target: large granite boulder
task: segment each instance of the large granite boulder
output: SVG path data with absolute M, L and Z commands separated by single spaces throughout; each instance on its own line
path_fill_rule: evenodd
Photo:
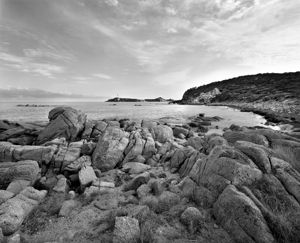
M 137 219 L 129 217 L 116 217 L 115 222 L 115 226 L 113 234 L 113 243 L 135 243 L 139 242 L 140 235 L 140 231 L 139 222 Z
M 42 162 L 48 164 L 52 159 L 55 153 L 57 148 L 55 145 L 49 146 L 26 146 L 14 145 L 8 142 L 0 142 L 0 162 L 11 162 L 25 160 L 34 160 L 40 162 Z
M 100 137 L 95 150 L 92 157 L 93 165 L 102 171 L 106 171 L 112 169 L 119 163 L 123 160 L 124 156 L 124 152 L 129 142 L 128 134 L 119 128 L 117 127 L 108 127 L 105 131 L 103 135 Z
M 219 197 L 213 208 L 213 213 L 216 218 L 218 223 L 222 225 L 223 228 L 229 232 L 236 242 L 254 242 L 265 243 L 276 242 L 272 235 L 268 226 L 260 210 L 252 200 L 243 193 L 237 190 L 235 186 L 229 184 Z
M 40 169 L 38 163 L 35 161 L 29 160 L 25 160 L 27 161 L 20 161 L 16 163 L 12 162 L 6 162 L 0 163 L 0 183 L 1 187 L 5 187 L 6 186 L 10 183 L 17 180 L 24 180 L 29 182 L 29 184 L 33 184 L 38 178 L 40 174 Z
M 123 165 L 124 164 L 130 161 L 136 161 L 136 158 L 140 155 L 142 154 L 145 142 L 145 140 L 143 140 L 141 134 L 137 131 L 134 132 L 133 131 L 129 138 L 129 143 L 127 147 L 124 152 L 125 152 L 125 157 L 123 161 Z
M 76 139 L 80 132 L 82 132 L 84 128 L 86 120 L 86 115 L 80 111 L 77 110 L 70 107 L 56 107 L 49 112 L 49 124 L 45 128 L 39 135 L 37 139 L 37 144 L 42 144 L 48 141 L 58 137 L 65 137 L 67 140 L 72 141 Z
M 143 128 L 147 128 L 151 133 L 154 139 L 155 140 L 161 142 L 159 143 L 164 143 L 168 141 L 172 141 L 174 139 L 173 135 L 173 131 L 172 128 L 166 125 L 162 125 L 157 123 L 158 122 L 143 120 L 142 122 L 142 126 Z
M 10 235 L 17 231 L 25 219 L 34 208 L 46 197 L 47 191 L 39 191 L 31 187 L 28 187 L 21 192 L 21 193 L 14 197 L 7 200 L 7 201 L 0 205 L 0 227 L 2 230 L 4 235 Z

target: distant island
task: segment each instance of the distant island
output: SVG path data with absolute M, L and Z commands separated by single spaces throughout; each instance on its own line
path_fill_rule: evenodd
M 161 97 L 156 98 L 152 99 L 144 99 L 128 98 L 124 98 L 114 97 L 116 98 L 109 99 L 105 102 L 173 102 L 173 99 L 165 99 Z

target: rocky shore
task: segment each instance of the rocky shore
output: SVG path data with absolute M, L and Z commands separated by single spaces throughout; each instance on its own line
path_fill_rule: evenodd
M 186 124 L 178 126 L 146 120 L 139 123 L 124 119 L 91 121 L 82 112 L 69 107 L 57 107 L 49 111 L 49 124 L 15 123 L 4 120 L 0 122 L 0 242 L 111 242 L 115 243 L 148 242 L 263 242 L 300 242 L 300 138 L 264 128 L 249 128 L 233 125 L 225 130 L 223 135 L 213 134 L 205 135 L 212 122 L 221 119 L 220 117 L 207 117 L 203 114 L 198 114 Z

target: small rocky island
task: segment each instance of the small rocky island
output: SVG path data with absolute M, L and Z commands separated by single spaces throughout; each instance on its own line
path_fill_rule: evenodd
M 170 99 L 165 99 L 161 97 L 156 98 L 152 99 L 143 99 L 127 98 L 122 98 L 117 97 L 110 99 L 105 102 L 171 102 L 174 100 Z
M 56 107 L 50 111 L 48 125 L 28 123 L 23 124 L 10 122 L 4 119 L 0 123 L 0 242 L 127 242 L 263 242 L 300 242 L 300 140 L 290 135 L 264 128 L 250 128 L 233 125 L 225 130 L 223 135 L 215 134 L 206 135 L 209 125 L 221 117 L 207 117 L 203 114 L 196 115 L 186 124 L 174 126 L 147 120 L 140 122 L 134 122 L 127 119 L 115 120 L 88 120 L 85 114 L 70 107 Z

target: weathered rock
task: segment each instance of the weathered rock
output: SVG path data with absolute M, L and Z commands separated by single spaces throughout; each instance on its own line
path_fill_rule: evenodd
M 26 146 L 14 145 L 8 142 L 0 142 L 0 161 L 8 162 L 12 161 L 12 162 L 16 161 L 27 160 L 34 160 L 39 162 L 43 162 L 47 164 L 51 161 L 53 157 L 56 150 L 56 146 Z
M 1 227 L 0 230 L 0 242 L 4 242 L 4 237 Z M 0 202 L 0 204 L 1 204 L 1 203 Z
M 0 205 L 6 201 L 14 196 L 14 193 L 4 190 L 0 190 Z
M 128 162 L 129 161 L 135 161 L 137 157 L 138 156 L 142 154 L 145 142 L 139 132 L 136 131 L 131 134 L 129 138 L 129 143 L 127 147 L 124 152 L 125 152 L 125 157 L 123 161 L 123 164 Z
M 98 199 L 94 202 L 94 206 L 98 208 L 99 209 L 104 210 L 108 210 L 115 209 L 118 207 L 119 201 L 121 198 L 119 194 L 113 193 L 106 193 L 108 194 L 104 194 L 97 198 Z
M 73 142 L 75 143 L 70 143 L 69 146 L 60 146 L 57 152 L 54 157 L 54 167 L 62 171 L 69 165 L 79 158 L 81 150 L 82 142 Z
M 28 187 L 21 192 L 21 193 L 14 197 L 7 200 L 7 201 L 0 205 L 0 227 L 2 230 L 4 235 L 8 235 L 12 234 L 17 231 L 25 219 L 29 214 L 45 197 L 47 193 L 46 191 L 39 191 L 31 187 Z
M 68 189 L 67 179 L 64 176 L 60 175 L 60 178 L 58 180 L 56 185 L 53 189 L 53 191 L 60 193 L 66 193 Z
M 41 144 L 58 137 L 64 137 L 70 141 L 74 141 L 77 137 L 80 132 L 83 131 L 86 120 L 86 115 L 81 112 L 70 107 L 56 107 L 50 111 L 48 117 L 50 122 L 45 128 L 39 135 L 37 139 L 37 144 Z
M 94 127 L 94 129 L 91 135 L 92 138 L 97 138 L 102 135 L 103 135 L 104 132 L 107 127 L 108 124 L 104 121 L 97 121 Z
M 69 215 L 72 211 L 74 209 L 77 207 L 78 203 L 76 200 L 66 200 L 68 201 L 64 201 L 61 208 L 59 212 L 59 216 L 64 217 L 70 216 Z
M 200 150 L 202 149 L 204 142 L 204 141 L 201 137 L 197 137 L 198 136 L 194 137 L 190 137 L 187 141 L 187 146 L 190 146 L 199 151 Z
M 3 187 L 7 186 L 10 183 L 17 180 L 23 180 L 28 181 L 31 186 L 38 178 L 40 173 L 40 169 L 38 163 L 35 161 L 30 160 L 26 160 L 24 161 L 20 161 L 16 163 L 12 162 L 6 162 L 0 163 L 0 185 Z
M 137 191 L 137 195 L 140 200 L 142 198 L 148 196 L 151 194 L 151 189 L 147 184 L 143 184 L 135 191 Z
M 89 140 L 92 134 L 93 129 L 95 125 L 95 122 L 87 120 L 85 123 L 84 130 L 81 137 L 82 139 L 86 139 Z
M 243 141 L 239 141 L 235 143 L 235 147 L 241 151 L 249 157 L 259 168 L 261 170 L 265 173 L 270 173 L 271 171 L 271 167 L 268 154 L 262 145 L 258 145 L 250 142 Z
M 157 151 L 155 147 L 155 142 L 151 134 L 148 130 L 149 129 L 143 129 L 142 132 L 142 136 L 145 141 L 144 148 L 142 154 L 146 159 L 149 158 L 151 158 Z
M 146 184 L 150 179 L 150 174 L 147 172 L 145 172 L 135 177 L 124 186 L 124 190 L 127 191 L 131 190 L 135 190 L 143 184 Z
M 96 143 L 92 142 L 86 142 L 88 143 L 84 143 L 81 148 L 81 153 L 84 155 L 90 155 L 88 156 L 92 155 L 96 147 Z
M 21 145 L 23 146 L 28 145 L 32 145 L 34 141 L 35 137 L 33 136 L 24 135 L 20 136 L 16 138 L 10 138 L 6 140 L 9 142 L 17 145 Z
M 222 227 L 230 233 L 236 242 L 259 242 L 263 243 L 276 242 L 272 235 L 268 227 L 260 210 L 251 199 L 244 194 L 238 191 L 233 185 L 229 185 L 223 192 L 219 197 L 216 203 L 214 204 L 213 211 L 218 223 L 222 225 Z
M 162 143 L 164 143 L 168 141 L 172 141 L 174 139 L 173 135 L 173 131 L 172 130 L 169 126 L 163 125 L 156 125 L 158 126 L 154 127 L 152 131 L 151 131 L 154 138 L 156 140 Z
M 32 183 L 30 181 L 26 180 L 15 180 L 11 182 L 6 189 L 6 190 L 15 194 L 15 195 L 19 193 L 27 187 L 31 185 Z
M 173 135 L 176 137 L 180 138 L 179 136 L 180 134 L 184 135 L 185 138 L 189 133 L 189 130 L 182 127 L 175 127 L 173 131 Z
M 93 169 L 91 166 L 84 166 L 84 168 L 83 166 L 79 172 L 79 180 L 81 185 L 85 186 L 91 183 L 97 179 L 97 178 Z
M 73 162 L 65 167 L 64 170 L 72 172 L 77 172 L 82 168 L 86 166 L 91 166 L 92 162 L 91 161 L 91 157 L 89 156 L 84 155 L 77 159 Z
M 258 134 L 254 131 L 226 131 L 223 135 L 226 140 L 230 143 L 233 144 L 237 141 L 246 141 L 261 145 L 268 147 L 269 143 L 266 137 L 260 134 Z
M 151 166 L 149 165 L 144 164 L 136 162 L 130 162 L 126 163 L 123 167 L 123 171 L 128 172 L 131 174 L 139 174 L 145 172 L 147 170 L 151 169 Z
M 115 222 L 115 226 L 113 234 L 113 243 L 134 243 L 139 241 L 140 233 L 139 223 L 137 219 L 129 217 L 116 217 Z
M 106 171 L 114 168 L 117 164 L 123 160 L 123 155 L 124 151 L 128 144 L 129 140 L 126 133 L 119 128 L 115 127 L 108 127 L 105 131 L 103 135 L 99 140 L 96 148 L 94 152 L 92 157 L 93 165 L 102 171 Z

